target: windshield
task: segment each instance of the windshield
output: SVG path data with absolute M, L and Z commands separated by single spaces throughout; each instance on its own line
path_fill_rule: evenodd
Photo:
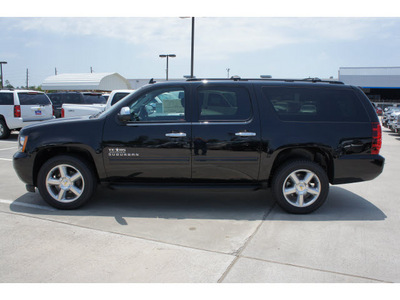
M 52 94 L 48 94 L 48 96 L 51 100 L 54 105 L 56 105 L 60 106 L 64 103 L 73 104 L 79 104 L 83 103 L 83 98 L 82 94 L 63 94 L 56 93 Z
M 107 110 L 103 111 L 100 113 L 92 116 L 91 118 L 97 118 L 101 116 L 102 117 L 106 116 L 115 110 L 119 111 L 123 106 L 127 106 L 127 104 L 124 105 L 123 103 L 127 103 L 128 100 L 126 99 L 130 99 L 134 96 L 137 95 L 138 92 L 142 91 L 145 86 L 143 86 L 134 91 L 129 95 L 124 97 L 114 105 L 110 108 Z
M 91 94 L 87 95 L 83 95 L 85 104 L 105 104 L 107 101 L 105 97 L 101 95 L 94 94 Z

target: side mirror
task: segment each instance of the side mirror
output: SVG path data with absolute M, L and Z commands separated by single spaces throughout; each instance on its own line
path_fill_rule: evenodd
M 131 119 L 131 115 L 130 108 L 128 107 L 122 107 L 119 114 L 118 115 L 118 120 L 125 123 L 130 121 Z

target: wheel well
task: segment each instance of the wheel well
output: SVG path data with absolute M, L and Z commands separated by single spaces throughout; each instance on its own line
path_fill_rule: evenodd
M 55 148 L 50 148 L 42 150 L 36 156 L 33 168 L 33 180 L 35 187 L 37 184 L 37 177 L 40 169 L 45 162 L 55 156 L 60 155 L 71 155 L 79 158 L 86 162 L 87 162 L 88 166 L 93 170 L 96 175 L 98 182 L 99 178 L 98 173 L 93 158 L 90 153 L 86 150 L 78 148 L 72 147 L 53 147 Z
M 325 152 L 318 148 L 314 148 L 310 147 L 311 148 L 298 148 L 286 149 L 279 153 L 275 160 L 271 170 L 270 175 L 268 182 L 269 182 L 269 186 L 275 173 L 278 168 L 283 164 L 289 161 L 294 160 L 305 160 L 314 162 L 320 165 L 326 172 L 330 182 L 332 182 L 333 174 L 333 163 L 331 158 L 329 154 Z

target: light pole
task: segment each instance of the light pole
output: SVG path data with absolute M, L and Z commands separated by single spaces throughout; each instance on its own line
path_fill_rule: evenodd
M 3 61 L 1 62 L 0 63 L 0 72 L 1 84 L 1 88 L 2 90 L 4 86 L 3 81 L 3 75 L 2 66 L 3 64 L 7 64 L 7 62 Z
M 195 17 L 191 17 L 192 22 L 191 31 L 191 69 L 190 78 L 194 78 L 194 39 L 195 21 Z M 179 17 L 183 19 L 187 18 L 191 18 L 189 17 Z
M 194 35 L 195 19 L 196 18 L 192 17 L 192 25 L 191 42 L 191 78 L 194 78 L 194 46 Z
M 168 60 L 169 62 L 169 57 L 176 57 L 176 55 L 174 54 L 162 54 L 160 55 L 159 56 L 159 57 L 164 58 L 166 58 L 166 81 L 168 81 L 168 71 L 169 67 Z

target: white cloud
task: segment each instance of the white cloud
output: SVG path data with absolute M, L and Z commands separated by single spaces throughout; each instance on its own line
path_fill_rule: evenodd
M 201 54 L 200 59 L 222 59 L 237 53 L 248 53 L 270 49 L 285 45 L 293 45 L 301 43 L 340 41 L 353 41 L 367 38 L 390 37 L 390 29 L 399 25 L 399 19 L 343 18 L 196 18 L 195 33 L 195 48 L 197 53 Z M 110 40 L 117 39 L 143 47 L 143 56 L 166 52 L 175 53 L 183 57 L 189 56 L 191 25 L 190 19 L 170 18 L 19 18 L 14 20 L 14 27 L 29 31 L 33 30 L 61 35 L 92 36 L 103 37 Z

